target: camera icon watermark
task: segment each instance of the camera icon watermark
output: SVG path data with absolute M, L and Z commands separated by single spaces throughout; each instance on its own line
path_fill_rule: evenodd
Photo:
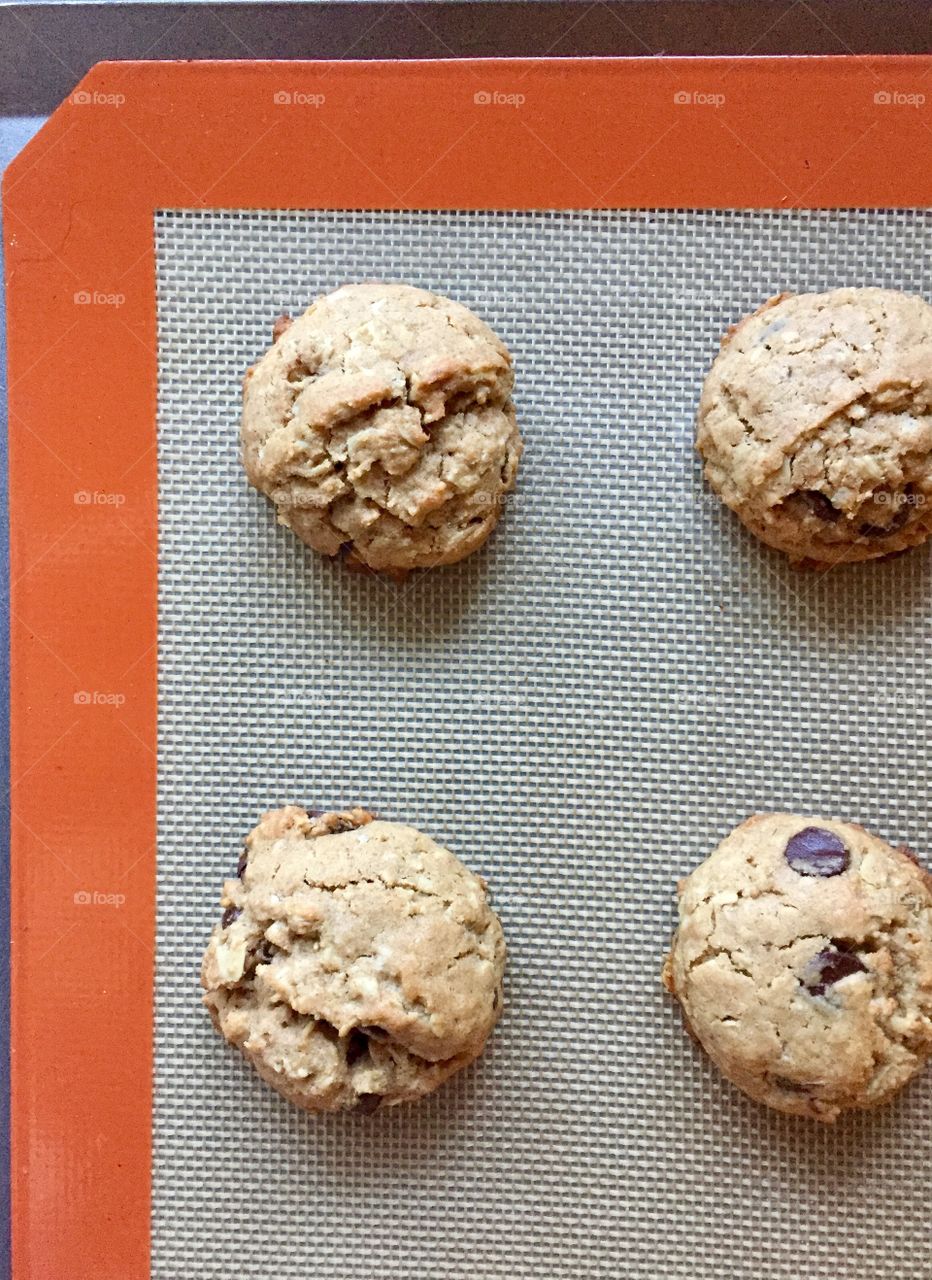
M 474 93 L 473 100 L 476 105 L 491 106 L 504 106 L 518 109 L 526 103 L 526 95 L 516 92 L 505 92 L 497 90 L 481 90 Z
M 308 106 L 316 108 L 320 108 L 326 101 L 325 95 L 321 93 L 309 93 L 302 91 L 296 91 L 281 89 L 273 93 L 273 104 L 278 105 L 285 105 Z
M 712 92 L 697 90 L 677 90 L 673 96 L 673 104 L 681 106 L 698 106 L 711 107 L 717 109 L 723 106 L 726 101 L 725 93 Z

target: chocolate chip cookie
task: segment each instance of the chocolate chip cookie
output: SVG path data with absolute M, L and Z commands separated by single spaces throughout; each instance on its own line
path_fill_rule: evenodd
M 300 318 L 276 324 L 274 345 L 245 376 L 241 434 L 243 463 L 250 482 L 276 505 L 279 520 L 310 546 L 330 557 L 344 551 L 355 564 L 396 573 L 455 562 L 475 551 L 488 537 L 515 482 L 522 446 L 511 396 L 514 378 L 510 353 L 490 328 L 465 307 L 449 299 L 403 284 L 368 283 L 345 286 L 317 300 Z
M 688 1026 L 722 1072 L 751 1098 L 788 1113 L 832 1122 L 844 1109 L 872 1107 L 885 1101 L 917 1074 L 932 1051 L 932 878 L 905 849 L 895 849 L 855 824 L 783 814 L 753 816 L 732 832 L 710 857 L 679 885 L 679 925 L 663 970 L 664 984 L 680 1001 Z
M 363 809 L 314 816 L 294 806 L 267 813 L 246 840 L 235 878 L 224 884 L 221 921 L 214 929 L 201 966 L 204 1001 L 219 1032 L 244 1054 L 264 1080 L 297 1105 L 311 1111 L 363 1110 L 410 1101 L 430 1092 L 480 1054 L 501 1012 L 505 948 L 501 925 L 490 905 L 485 882 L 465 868 L 452 854 L 409 826 L 375 820 Z
M 698 413 L 697 444 L 709 483 L 752 532 L 796 562 L 817 566 L 875 559 L 919 545 L 932 534 L 932 307 L 922 298 L 879 288 L 842 288 L 826 293 L 776 296 L 728 332 L 705 382 Z

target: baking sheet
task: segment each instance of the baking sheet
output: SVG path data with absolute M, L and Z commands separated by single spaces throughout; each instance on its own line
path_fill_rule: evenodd
M 691 425 L 701 381 L 724 327 L 775 291 L 876 283 L 932 294 L 929 211 L 827 212 L 309 213 L 165 211 L 158 216 L 160 550 L 158 939 L 152 1275 L 167 1278 L 454 1277 L 628 1276 L 800 1280 L 823 1276 L 928 1277 L 930 1266 L 926 1180 L 932 1154 L 932 1073 L 889 1107 L 824 1128 L 767 1112 L 744 1100 L 700 1058 L 659 986 L 658 967 L 673 922 L 673 884 L 748 812 L 777 807 L 854 819 L 928 854 L 932 849 L 928 794 L 929 551 L 819 576 L 800 574 L 754 542 L 700 485 Z M 198 1005 L 197 964 L 242 837 L 264 808 L 291 801 L 315 806 L 360 803 L 424 829 L 489 878 L 510 946 L 506 1015 L 486 1057 L 427 1102 L 366 1117 L 307 1117 L 277 1097 L 216 1036 Z M 371 277 L 404 280 L 447 293 L 477 310 L 505 339 L 517 360 L 517 406 L 527 446 L 517 490 L 489 547 L 464 563 L 393 583 L 328 563 L 301 547 L 241 476 L 236 437 L 241 372 L 267 346 L 273 320 L 339 283 Z

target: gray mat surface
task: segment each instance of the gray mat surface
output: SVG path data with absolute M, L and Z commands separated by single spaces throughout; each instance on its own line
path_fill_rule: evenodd
M 691 446 L 693 407 L 721 331 L 773 291 L 873 283 L 932 293 L 932 216 L 928 212 L 284 213 L 174 211 L 158 215 L 160 524 L 159 869 L 153 1275 L 160 1280 L 624 1277 L 699 1280 L 927 1279 L 931 1271 L 927 1176 L 932 1163 L 932 1071 L 890 1107 L 825 1127 L 768 1113 L 743 1099 L 699 1057 L 659 985 L 658 966 L 673 923 L 673 884 L 749 812 L 777 807 L 849 818 L 932 854 L 929 772 L 930 560 L 928 549 L 887 563 L 803 576 L 754 542 L 702 488 Z M 490 879 L 511 949 L 506 1016 L 485 1059 L 425 1103 L 365 1117 L 307 1117 L 278 1098 L 215 1035 L 198 1003 L 197 968 L 223 879 L 235 867 L 240 840 L 264 808 L 284 803 L 361 804 L 422 827 Z M 517 361 L 517 405 L 527 444 L 518 490 L 488 548 L 463 564 L 394 583 L 346 572 L 301 547 L 245 482 L 236 459 L 240 374 L 267 346 L 274 317 L 349 279 L 399 278 L 447 293 L 476 309 L 506 339 Z

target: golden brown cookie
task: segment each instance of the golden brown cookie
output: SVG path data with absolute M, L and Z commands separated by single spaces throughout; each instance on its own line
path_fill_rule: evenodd
M 220 1033 L 241 1051 L 266 1081 L 297 1105 L 309 1110 L 372 1109 L 415 1099 L 430 1092 L 480 1054 L 501 1012 L 505 946 L 500 924 L 489 902 L 485 881 L 467 870 L 453 855 L 411 827 L 375 820 L 363 810 L 314 816 L 292 806 L 266 814 L 247 839 L 236 877 L 224 885 L 222 921 L 214 929 L 201 966 L 204 1000 Z
M 877 288 L 845 288 L 821 294 L 780 295 L 728 332 L 705 382 L 698 413 L 697 444 L 709 483 L 752 532 L 796 561 L 827 565 L 882 557 L 921 544 L 932 534 L 932 306 L 919 297 Z
M 480 547 L 494 528 L 506 497 L 514 485 L 522 447 L 511 396 L 514 378 L 510 354 L 494 333 L 467 308 L 444 297 L 402 284 L 350 284 L 318 299 L 300 318 L 275 324 L 275 344 L 245 376 L 241 434 L 243 462 L 250 481 L 276 505 L 279 519 L 314 549 L 332 557 L 342 550 L 372 569 L 398 572 L 456 562 Z
M 873 1107 L 887 1100 L 919 1071 L 932 1052 L 932 879 L 905 850 L 897 850 L 855 824 L 784 814 L 752 816 L 728 836 L 712 855 L 679 885 L 679 924 L 664 966 L 664 984 L 680 1001 L 689 1028 L 726 1076 L 752 1098 L 784 1112 L 832 1122 L 844 1109 Z

